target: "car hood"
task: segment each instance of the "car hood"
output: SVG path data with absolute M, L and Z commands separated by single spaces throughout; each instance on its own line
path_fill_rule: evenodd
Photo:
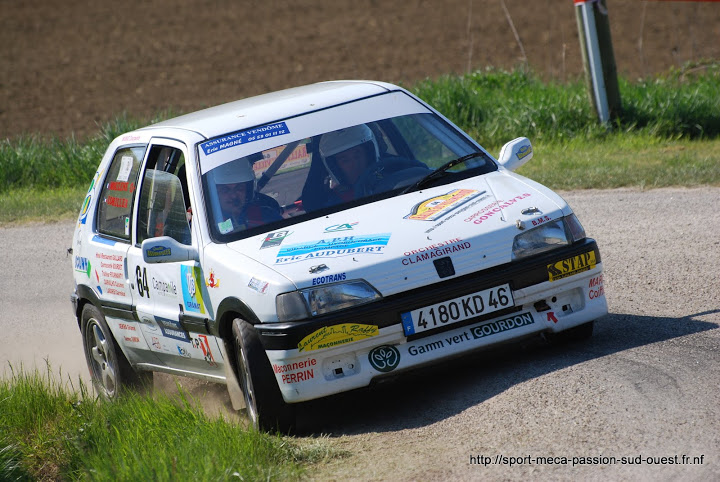
M 566 215 L 570 211 L 562 198 L 543 186 L 508 171 L 498 171 L 489 174 L 368 204 L 289 226 L 283 229 L 231 243 L 227 247 L 256 259 L 289 279 L 299 288 L 363 278 L 385 296 L 424 286 L 450 277 L 462 275 L 510 262 L 514 237 L 521 232 L 519 224 L 526 228 Z M 451 258 L 451 268 L 446 261 L 435 263 L 440 258 Z

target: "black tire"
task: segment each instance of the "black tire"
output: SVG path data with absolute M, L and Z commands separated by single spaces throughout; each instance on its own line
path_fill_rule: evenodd
M 152 386 L 153 378 L 152 372 L 136 372 L 126 358 L 113 336 L 102 313 L 93 304 L 87 304 L 83 309 L 81 319 L 81 330 L 85 355 L 93 385 L 100 396 L 105 399 L 112 400 L 117 398 L 126 390 L 142 392 Z
M 253 326 L 240 318 L 234 320 L 232 328 L 235 344 L 235 353 L 238 379 L 243 393 L 248 417 L 253 427 L 261 431 L 288 433 L 295 428 L 295 406 L 285 403 L 279 388 L 270 363 Z
M 548 342 L 555 345 L 578 342 L 589 339 L 592 336 L 594 328 L 594 320 L 557 333 L 547 333 L 545 337 Z

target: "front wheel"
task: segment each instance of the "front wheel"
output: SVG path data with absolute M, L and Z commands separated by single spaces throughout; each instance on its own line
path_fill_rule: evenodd
M 270 363 L 253 326 L 241 319 L 235 319 L 232 328 L 234 338 L 238 377 L 244 397 L 247 413 L 251 423 L 255 428 L 266 431 L 275 431 L 287 433 L 295 427 L 295 415 L 293 406 L 285 402 L 280 391 Z
M 152 372 L 136 372 L 127 360 L 113 336 L 104 316 L 97 307 L 88 303 L 83 309 L 81 319 L 81 330 L 85 355 L 93 385 L 100 396 L 105 399 L 110 400 L 116 399 L 125 389 L 140 391 L 152 385 Z

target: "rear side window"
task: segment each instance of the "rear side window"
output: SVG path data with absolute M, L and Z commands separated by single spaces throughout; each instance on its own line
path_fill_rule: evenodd
M 99 199 L 97 222 L 97 229 L 99 233 L 130 241 L 130 227 L 132 223 L 132 212 L 138 174 L 145 150 L 145 146 L 121 149 L 117 151 L 110 165 Z

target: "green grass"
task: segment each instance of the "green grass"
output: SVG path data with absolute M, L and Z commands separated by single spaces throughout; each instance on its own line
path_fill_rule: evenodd
M 566 143 L 538 143 L 534 145 L 534 158 L 516 172 L 557 190 L 597 188 L 604 189 L 623 187 L 636 187 L 645 189 L 674 186 L 692 187 L 702 185 L 720 186 L 720 139 L 706 140 L 690 140 L 686 139 L 668 140 L 659 139 L 646 134 L 616 134 L 603 141 L 588 142 L 580 140 L 573 140 Z
M 17 371 L 9 380 L 0 380 L 0 480 L 196 480 L 296 480 L 303 477 L 307 466 L 334 456 L 322 441 L 312 446 L 301 446 L 295 439 L 257 432 L 220 418 L 211 419 L 192 401 L 180 394 L 177 400 L 163 394 L 147 397 L 131 394 L 114 403 L 103 403 L 92 397 L 80 382 L 76 387 L 58 382 L 48 369 L 47 373 Z
M 420 82 L 407 88 L 435 107 L 496 155 L 504 142 L 520 136 L 528 137 L 535 146 L 535 158 L 519 172 L 555 189 L 680 186 L 719 185 L 720 140 L 720 62 L 688 65 L 653 78 L 634 81 L 619 78 L 623 110 L 619 118 L 607 125 L 599 125 L 592 111 L 584 81 L 579 79 L 565 83 L 545 82 L 531 72 L 521 69 L 510 72 L 489 69 L 458 76 L 445 76 Z M 115 122 L 102 126 L 96 136 L 81 145 L 74 138 L 43 140 L 31 135 L 11 140 L 0 141 L 0 224 L 32 220 L 45 221 L 74 217 L 78 211 L 88 185 L 109 143 L 122 133 L 178 114 L 166 111 L 153 119 L 140 120 L 121 115 Z
M 70 219 L 78 216 L 83 201 L 87 191 L 87 187 L 67 187 L 54 189 L 32 188 L 19 188 L 0 193 L 0 225 L 22 222 L 50 222 Z

